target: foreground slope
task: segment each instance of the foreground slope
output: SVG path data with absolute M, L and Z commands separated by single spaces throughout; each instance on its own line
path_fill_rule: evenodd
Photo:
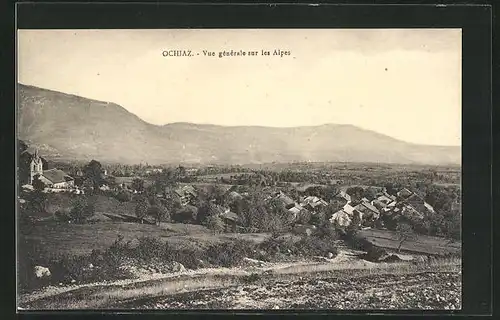
M 387 163 L 460 164 L 460 148 L 456 147 L 416 145 L 397 140 L 390 137 L 350 125 L 326 125 L 309 127 L 277 128 L 250 126 L 230 127 L 184 123 L 176 123 L 158 126 L 147 123 L 117 104 L 93 100 L 77 96 L 19 84 L 18 89 L 19 102 L 18 125 L 19 138 L 39 146 L 41 152 L 51 158 L 86 160 L 95 158 L 101 161 L 131 163 L 147 162 L 153 164 L 178 163 L 210 163 L 239 164 L 304 161 L 323 162 L 383 162 Z

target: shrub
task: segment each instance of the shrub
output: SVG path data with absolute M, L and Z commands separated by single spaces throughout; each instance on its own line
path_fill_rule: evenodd
M 323 240 L 328 241 L 334 241 L 339 239 L 340 237 L 340 232 L 335 229 L 335 227 L 329 222 L 327 221 L 321 225 L 319 225 L 317 230 L 315 234 L 315 236 Z
M 144 180 L 139 178 L 134 178 L 136 179 L 133 179 L 131 187 L 135 190 L 140 192 L 144 190 Z
M 46 284 L 50 280 L 40 280 L 35 277 L 34 272 L 34 267 L 38 265 L 48 267 L 49 265 L 48 255 L 39 241 L 23 238 L 18 242 L 17 249 L 17 264 L 18 284 L 20 291 L 29 290 L 38 288 Z
M 257 282 L 258 281 L 262 279 L 262 277 L 261 275 L 256 273 L 251 273 L 253 274 L 243 276 L 242 279 L 243 282 L 248 284 Z
M 132 194 L 129 192 L 125 190 L 120 190 L 115 196 L 115 198 L 121 202 L 128 202 L 132 200 Z
M 312 215 L 312 214 L 310 211 L 306 210 L 302 210 L 302 211 L 299 215 L 297 223 L 306 225 L 311 223 Z
M 208 248 L 206 253 L 208 258 L 209 262 L 215 265 L 226 267 L 231 267 L 240 264 L 244 257 L 254 252 L 254 247 L 249 243 L 245 241 L 237 241 L 235 242 L 229 242 L 218 244 L 213 245 Z
M 295 251 L 297 254 L 305 256 L 324 255 L 331 253 L 336 257 L 338 250 L 334 243 L 330 241 L 326 240 L 316 237 L 303 237 L 302 239 L 295 243 Z
M 197 216 L 198 210 L 196 207 L 192 206 L 186 206 L 175 212 L 171 217 L 172 221 L 182 223 L 195 223 L 197 220 Z
M 259 249 L 262 250 L 271 256 L 275 256 L 278 254 L 286 254 L 290 253 L 295 254 L 296 249 L 293 240 L 288 240 L 280 237 L 272 236 L 272 237 L 259 244 Z
M 139 244 L 134 250 L 137 254 L 136 258 L 138 258 L 143 261 L 146 262 L 150 261 L 156 258 L 162 257 L 164 252 L 164 248 L 165 244 L 160 241 L 159 239 L 151 237 L 142 237 L 138 239 Z
M 219 233 L 224 231 L 225 225 L 221 218 L 217 216 L 209 216 L 204 220 L 203 225 L 205 226 L 209 229 L 216 233 Z
M 185 268 L 192 269 L 196 269 L 202 266 L 202 261 L 208 261 L 204 250 L 199 249 L 187 248 L 176 248 L 172 246 L 167 243 L 164 247 L 163 258 L 165 261 L 169 261 L 171 262 L 175 261 L 181 263 Z
M 58 211 L 60 210 L 56 211 L 54 215 L 55 217 L 58 221 L 67 222 L 71 220 L 72 219 L 70 213 L 71 212 L 65 211 Z
M 147 211 L 147 215 L 153 217 L 155 220 L 157 225 L 161 222 L 159 221 L 170 221 L 170 215 L 168 211 L 165 207 L 160 204 L 156 204 L 149 207 Z
M 126 242 L 122 241 L 124 240 L 123 236 L 118 235 L 118 237 L 111 246 L 104 251 L 102 255 L 102 259 L 105 264 L 109 266 L 118 266 L 122 262 L 124 258 L 132 255 L 133 250 L 131 246 L 131 241 Z

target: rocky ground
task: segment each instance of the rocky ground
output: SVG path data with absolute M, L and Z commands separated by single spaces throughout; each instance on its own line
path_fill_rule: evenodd
M 51 286 L 17 296 L 20 308 L 34 310 L 61 309 L 235 309 L 445 309 L 457 310 L 461 308 L 461 261 L 457 260 L 430 262 L 415 264 L 403 257 L 400 263 L 374 263 L 358 258 L 359 253 L 343 249 L 334 259 L 319 257 L 310 261 L 297 261 L 270 263 L 245 258 L 243 266 L 230 268 L 206 268 L 195 270 L 187 270 L 180 265 L 174 270 L 160 270 L 156 268 L 128 266 L 136 278 L 117 281 Z
M 143 309 L 338 309 L 421 309 L 444 310 L 457 310 L 461 308 L 461 272 L 424 272 L 420 273 L 401 275 L 390 274 L 382 275 L 372 275 L 349 279 L 328 278 L 304 280 L 278 281 L 268 281 L 266 285 L 240 285 L 226 288 L 180 293 L 159 298 L 155 298 L 142 301 L 138 300 L 121 305 L 120 308 Z

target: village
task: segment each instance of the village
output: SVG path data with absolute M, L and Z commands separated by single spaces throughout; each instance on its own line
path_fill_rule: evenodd
M 25 148 L 21 153 L 21 166 L 19 170 L 21 175 L 22 190 L 31 191 L 35 182 L 42 182 L 44 193 L 69 193 L 79 195 L 96 190 L 102 193 L 124 195 L 136 195 L 148 192 L 171 211 L 200 211 L 199 195 L 204 192 L 206 197 L 207 187 L 216 195 L 208 195 L 213 216 L 221 219 L 225 226 L 224 230 L 235 232 L 247 232 L 253 226 L 245 225 L 240 200 L 249 199 L 252 188 L 259 187 L 259 192 L 263 193 L 263 200 L 267 203 L 274 201 L 282 206 L 282 211 L 288 213 L 282 217 L 295 229 L 310 233 L 321 223 L 326 220 L 333 226 L 339 228 L 355 227 L 361 230 L 372 229 L 397 231 L 397 221 L 423 221 L 425 217 L 437 214 L 432 205 L 425 201 L 423 196 L 406 188 L 393 189 L 390 194 L 385 186 L 339 186 L 338 181 L 329 186 L 307 183 L 295 187 L 275 181 L 270 182 L 261 174 L 247 174 L 247 186 L 240 178 L 239 184 L 226 184 L 223 180 L 200 184 L 196 182 L 197 169 L 186 169 L 180 166 L 164 174 L 165 167 L 151 168 L 143 171 L 144 176 L 122 177 L 114 177 L 95 160 L 85 167 L 74 169 L 69 173 L 57 168 L 49 168 L 46 160 L 34 149 Z M 451 203 L 451 210 L 456 210 L 460 203 L 456 200 Z M 197 223 L 202 221 L 188 218 L 179 222 Z M 148 217 L 135 217 L 129 214 L 128 219 L 141 219 L 148 222 Z M 88 176 L 90 167 L 91 175 L 96 181 L 90 183 Z M 196 181 L 193 183 L 178 182 L 186 180 Z M 175 212 L 170 212 L 170 217 L 175 216 Z M 92 169 L 92 165 L 98 166 Z
M 18 195 L 21 236 L 30 246 L 43 244 L 43 250 L 68 256 L 67 260 L 47 263 L 33 261 L 26 268 L 26 286 L 37 289 L 51 283 L 85 283 L 99 278 L 109 266 L 91 270 L 81 265 L 76 272 L 74 259 L 91 266 L 99 262 L 83 262 L 98 255 L 105 261 L 109 251 L 119 248 L 126 261 L 139 261 L 131 269 L 150 270 L 144 266 L 154 264 L 153 270 L 162 274 L 206 267 L 261 266 L 284 263 L 301 264 L 304 259 L 334 265 L 333 261 L 345 259 L 344 268 L 365 268 L 368 262 L 376 268 L 393 263 L 413 263 L 438 259 L 459 259 L 461 253 L 460 234 L 460 198 L 455 189 L 448 187 L 449 193 L 437 193 L 431 184 L 428 195 L 418 190 L 419 184 L 360 184 L 367 181 L 357 178 L 358 185 L 347 180 L 349 176 L 326 170 L 276 170 L 218 167 L 142 166 L 103 165 L 97 160 L 78 165 L 69 165 L 46 160 L 39 150 L 20 141 L 19 188 Z M 122 275 L 123 262 L 114 261 L 112 277 L 143 277 L 145 271 L 135 276 L 128 271 Z M 162 245 L 157 239 L 164 239 L 173 252 L 163 258 Z M 355 170 L 373 180 L 373 169 Z M 54 268 L 60 263 L 69 264 L 57 277 Z M 167 261 L 170 267 L 160 272 L 159 261 Z M 147 260 L 137 258 L 149 251 Z M 58 239 L 69 239 L 63 245 Z M 403 174 L 411 177 L 412 172 Z

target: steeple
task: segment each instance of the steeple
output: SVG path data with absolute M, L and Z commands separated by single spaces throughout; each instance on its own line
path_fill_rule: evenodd
M 30 165 L 30 184 L 32 184 L 34 177 L 37 175 L 43 174 L 43 164 L 42 160 L 39 155 L 38 148 L 35 148 L 33 156 Z

